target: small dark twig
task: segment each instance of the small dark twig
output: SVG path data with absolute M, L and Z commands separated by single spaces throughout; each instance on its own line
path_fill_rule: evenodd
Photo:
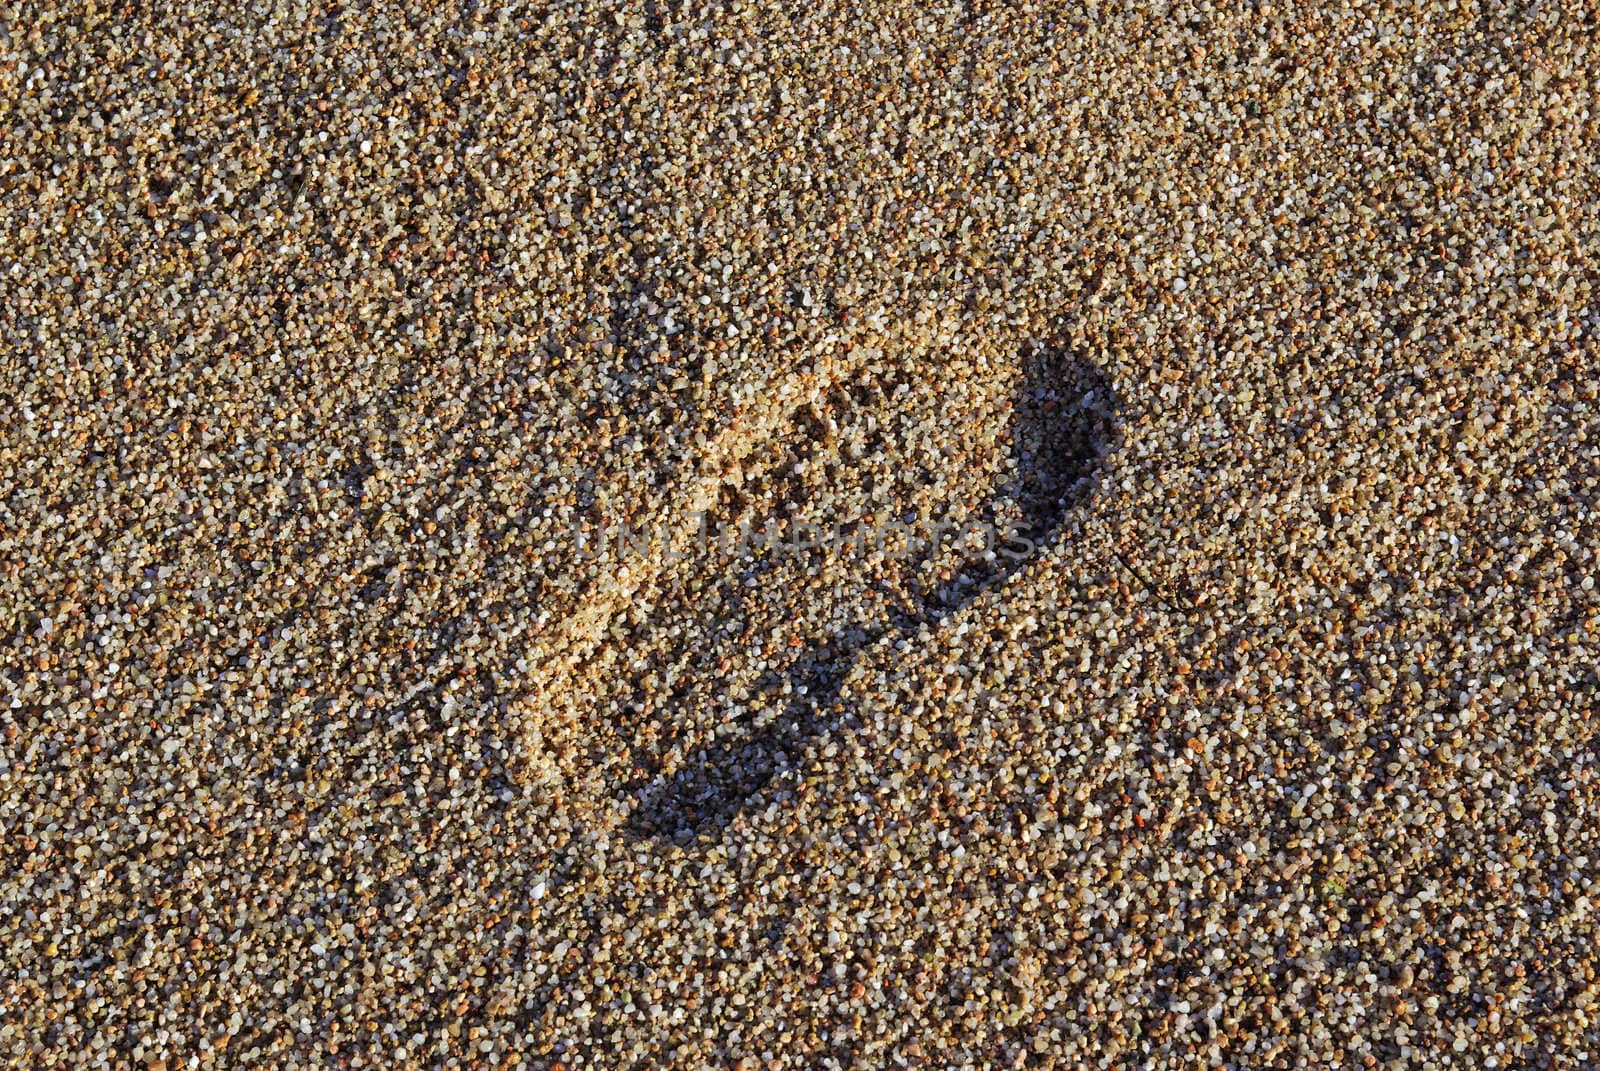
M 1171 602 L 1160 587 L 1152 582 L 1137 568 L 1132 563 L 1119 547 L 1112 546 L 1112 552 L 1128 571 L 1153 598 L 1170 611 L 1176 613 L 1185 612 Z M 1198 600 L 1194 598 L 1193 593 L 1189 592 L 1191 603 L 1196 604 L 1190 609 L 1198 609 Z

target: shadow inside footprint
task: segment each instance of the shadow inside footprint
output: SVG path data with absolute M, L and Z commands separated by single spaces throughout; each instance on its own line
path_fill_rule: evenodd
M 637 767 L 649 772 L 621 786 L 618 795 L 631 807 L 623 830 L 635 839 L 663 837 L 685 842 L 714 832 L 762 800 L 763 792 L 778 775 L 798 769 L 808 743 L 841 721 L 840 688 L 863 650 L 884 639 L 940 621 L 1014 573 L 1052 540 L 1064 517 L 1090 494 L 1099 462 L 1111 451 L 1116 434 L 1114 397 L 1103 375 L 1064 349 L 1040 346 L 1023 355 L 1019 387 L 998 440 L 987 500 L 966 512 L 952 529 L 913 521 L 886 537 L 881 529 L 843 534 L 862 547 L 882 547 L 878 560 L 894 559 L 894 576 L 877 588 L 888 592 L 877 614 L 833 614 L 836 626 L 800 643 L 800 654 L 742 686 L 734 714 L 715 726 L 710 740 L 697 739 L 681 750 L 673 747 L 669 727 L 667 745 L 639 758 Z M 825 413 L 802 430 L 815 469 L 829 448 Z M 683 695 L 656 696 L 651 706 L 671 713 Z M 870 402 L 859 390 L 840 403 L 859 407 Z M 889 390 L 879 387 L 875 398 L 897 413 Z M 929 409 L 919 419 L 937 418 L 938 409 Z M 919 415 L 899 415 L 914 426 Z

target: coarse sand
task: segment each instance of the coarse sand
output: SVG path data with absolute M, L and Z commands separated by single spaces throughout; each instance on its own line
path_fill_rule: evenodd
M 1600 155 L 1596 13 L 1574 3 L 843 3 L 229 4 L 0 2 L 0 1063 L 13 1068 L 1291 1068 L 1590 1068 L 1600 1061 L 1597 760 Z

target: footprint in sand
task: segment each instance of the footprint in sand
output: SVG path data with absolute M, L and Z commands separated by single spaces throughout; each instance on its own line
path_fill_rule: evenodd
M 551 769 L 584 767 L 588 789 L 609 792 L 625 811 L 624 829 L 635 836 L 685 839 L 714 830 L 751 805 L 765 806 L 775 779 L 798 768 L 808 744 L 841 721 L 840 686 L 863 659 L 891 653 L 895 638 L 948 617 L 1019 569 L 1050 541 L 1067 511 L 1084 501 L 1115 438 L 1114 400 L 1103 376 L 1064 349 L 1039 345 L 1021 354 L 1006 381 L 951 386 L 905 364 L 872 360 L 881 350 L 815 365 L 778 383 L 767 404 L 742 415 L 708 446 L 700 470 L 668 491 L 651 524 L 589 532 L 593 553 L 611 557 L 607 583 L 588 596 L 552 635 L 542 687 L 530 700 L 530 747 L 543 752 Z M 958 428 L 944 416 L 950 410 L 979 415 Z M 953 388 L 973 395 L 950 407 Z

